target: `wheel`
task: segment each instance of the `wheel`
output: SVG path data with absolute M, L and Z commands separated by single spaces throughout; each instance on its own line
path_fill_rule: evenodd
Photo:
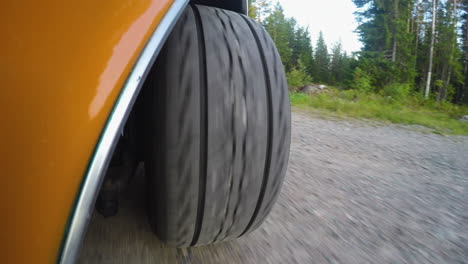
M 182 247 L 208 244 L 233 239 L 252 231 L 261 224 L 271 209 L 280 191 L 288 162 L 290 139 L 290 108 L 284 70 L 274 44 L 264 29 L 254 21 L 242 15 L 216 8 L 189 5 L 173 30 L 156 61 L 145 87 L 148 93 L 148 149 L 145 161 L 150 222 L 159 238 L 169 244 Z

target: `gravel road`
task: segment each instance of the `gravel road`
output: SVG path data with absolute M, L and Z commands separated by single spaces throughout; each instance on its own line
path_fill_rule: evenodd
M 289 169 L 278 203 L 260 229 L 236 241 L 189 249 L 177 249 L 165 247 L 151 232 L 141 205 L 143 194 L 137 190 L 141 183 L 142 170 L 126 195 L 118 216 L 106 219 L 95 213 L 91 222 L 79 263 L 311 263 L 468 263 L 468 137 L 456 136 L 444 136 L 417 131 L 413 128 L 391 125 L 379 125 L 353 120 L 325 120 L 309 114 L 295 112 L 292 117 L 293 133 Z

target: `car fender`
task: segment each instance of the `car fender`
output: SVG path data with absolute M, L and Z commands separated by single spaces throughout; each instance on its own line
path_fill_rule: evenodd
M 84 231 L 92 212 L 92 207 L 116 139 L 141 85 L 158 51 L 188 0 L 167 0 L 101 1 L 85 0 L 76 2 L 51 0 L 41 1 L 19 1 L 7 0 L 0 4 L 0 31 L 2 38 L 0 45 L 0 80 L 2 84 L 0 100 L 1 132 L 2 143 L 0 149 L 2 176 L 0 180 L 0 209 L 3 214 L 0 221 L 1 244 L 0 257 L 5 263 L 49 263 L 54 262 L 71 263 L 75 260 Z

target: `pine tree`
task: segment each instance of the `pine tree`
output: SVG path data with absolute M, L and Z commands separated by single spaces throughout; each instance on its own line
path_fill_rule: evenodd
M 295 38 L 293 48 L 292 46 L 293 51 L 294 65 L 296 66 L 299 64 L 299 60 L 303 64 L 305 72 L 311 76 L 315 75 L 313 71 L 314 65 L 313 49 L 312 47 L 309 30 L 307 27 L 303 27 L 299 26 L 295 32 Z
M 432 10 L 431 36 L 431 40 L 429 48 L 429 55 L 428 70 L 427 74 L 426 79 L 425 93 L 424 94 L 426 98 L 429 96 L 431 81 L 433 64 L 434 46 L 435 38 L 436 20 L 437 0 L 433 0 Z
M 248 0 L 248 15 L 253 19 L 259 22 L 262 22 L 265 17 L 271 12 L 271 0 Z
M 283 9 L 279 3 L 277 3 L 274 8 L 272 12 L 265 18 L 264 23 L 266 29 L 270 35 L 274 42 L 279 53 L 286 71 L 289 72 L 293 67 L 292 58 L 291 41 L 291 37 L 294 33 L 294 29 L 291 26 L 291 22 L 285 17 Z
M 332 49 L 332 55 L 330 65 L 330 76 L 329 83 L 333 85 L 334 85 L 343 81 L 344 74 L 343 61 L 344 60 L 342 52 L 342 46 L 341 42 L 337 42 Z
M 460 51 L 457 44 L 457 36 L 456 27 L 458 19 L 457 12 L 457 0 L 450 0 L 445 2 L 441 1 L 439 6 L 437 18 L 437 29 L 435 49 L 436 58 L 434 63 L 435 65 L 434 79 L 438 80 L 441 84 L 437 91 L 437 101 L 446 100 L 448 96 L 452 94 L 454 85 L 459 85 L 462 73 L 462 69 L 463 67 L 458 59 L 460 55 Z
M 401 85 L 429 93 L 433 91 L 438 100 L 450 100 L 453 93 L 453 102 L 468 102 L 468 0 L 352 0 L 360 10 L 357 14 L 359 24 L 357 31 L 364 46 L 358 55 L 349 56 L 343 52 L 339 43 L 332 48 L 330 56 L 321 31 L 314 51 L 308 28 L 299 25 L 295 19 L 286 17 L 279 2 L 272 8 L 272 0 L 249 0 L 249 14 L 255 19 L 263 24 L 276 44 L 286 70 L 291 78 L 309 81 L 311 76 L 317 82 L 355 86 L 364 80 L 367 86 L 380 90 L 390 85 Z M 457 24 L 462 25 L 457 31 Z M 354 71 L 358 68 L 359 72 Z
M 320 31 L 316 46 L 315 55 L 315 63 L 316 81 L 326 83 L 330 82 L 329 81 L 329 58 L 328 49 L 326 44 L 324 40 L 323 33 L 321 32 Z
M 456 97 L 456 102 L 463 103 L 468 103 L 468 0 L 464 0 L 460 2 L 460 8 L 462 12 L 460 17 L 461 23 L 461 29 L 460 27 L 461 35 L 461 52 L 460 50 L 461 55 L 459 56 L 461 64 L 463 65 L 461 80 L 461 85 L 457 86 Z
M 417 41 L 416 45 L 417 49 L 414 53 L 417 55 L 416 62 L 416 66 L 417 74 L 415 80 L 415 84 L 416 90 L 424 94 L 427 78 L 427 72 L 429 60 L 429 49 L 431 41 L 432 9 L 432 0 L 421 0 L 418 4 L 418 13 L 416 14 L 419 26 L 418 27 L 418 31 L 415 32 L 415 38 Z
M 411 31 L 411 26 L 412 12 L 414 5 L 413 0 L 391 0 L 387 1 L 375 0 L 353 0 L 356 5 L 363 10 L 357 13 L 357 18 L 360 23 L 357 30 L 364 45 L 361 56 L 365 62 L 362 69 L 374 76 L 375 85 L 382 87 L 390 83 L 414 83 L 414 79 L 416 75 L 414 35 Z

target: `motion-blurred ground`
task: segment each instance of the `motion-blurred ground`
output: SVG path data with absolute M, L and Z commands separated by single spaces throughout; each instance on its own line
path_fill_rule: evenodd
M 96 213 L 93 217 L 79 263 L 302 263 L 468 263 L 468 137 L 456 136 L 444 136 L 416 131 L 415 128 L 375 125 L 358 121 L 341 121 L 325 120 L 302 113 L 293 113 L 293 135 L 288 173 L 278 202 L 267 220 L 260 229 L 238 240 L 205 247 L 182 249 L 167 248 L 152 234 L 146 220 L 142 204 L 143 193 L 138 192 L 142 171 L 128 193 L 118 216 L 105 219 Z

